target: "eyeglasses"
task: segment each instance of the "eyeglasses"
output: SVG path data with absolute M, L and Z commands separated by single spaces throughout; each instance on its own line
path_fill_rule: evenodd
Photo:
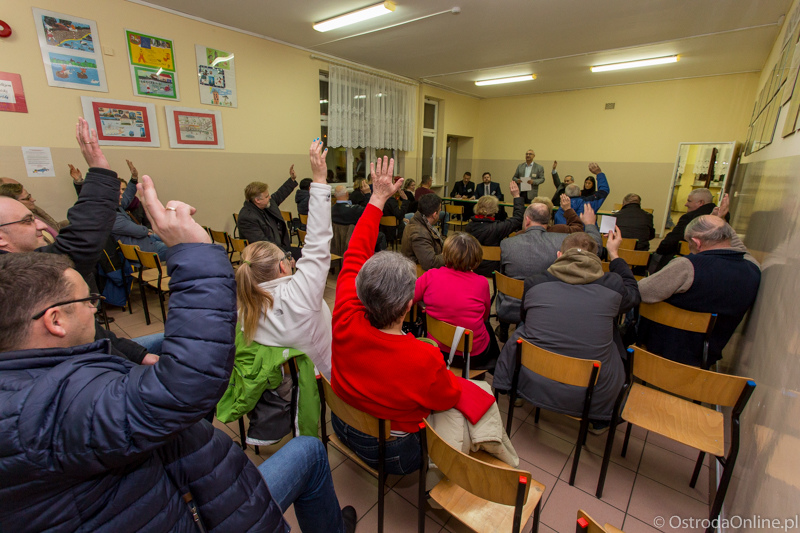
M 85 298 L 71 300 L 67 301 L 59 302 L 49 306 L 39 313 L 38 313 L 31 318 L 33 320 L 37 320 L 43 317 L 46 312 L 51 309 L 57 307 L 74 303 L 87 302 L 91 302 L 92 306 L 96 306 L 97 302 L 105 300 L 104 296 L 97 294 L 89 294 L 91 295 Z
M 20 223 L 26 225 L 30 225 L 35 222 L 35 218 L 33 214 L 29 214 L 21 219 L 14 221 L 1 224 L 0 223 L 0 227 L 16 224 Z
M 285 252 L 284 259 L 289 261 L 290 263 L 292 260 L 292 255 L 291 251 Z

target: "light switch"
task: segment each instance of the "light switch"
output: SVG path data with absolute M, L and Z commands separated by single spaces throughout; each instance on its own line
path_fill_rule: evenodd
M 114 55 L 114 51 L 112 47 L 108 46 L 103 46 L 103 52 L 105 55 L 112 56 Z

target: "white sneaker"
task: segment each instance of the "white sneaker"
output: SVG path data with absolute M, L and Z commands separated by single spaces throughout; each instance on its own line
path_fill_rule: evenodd
M 246 442 L 247 445 L 256 446 L 268 446 L 273 445 L 279 443 L 282 439 L 272 440 L 260 440 L 247 437 Z

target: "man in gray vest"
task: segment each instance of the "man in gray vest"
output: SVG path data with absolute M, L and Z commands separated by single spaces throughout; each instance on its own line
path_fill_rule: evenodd
M 517 168 L 512 178 L 519 186 L 523 179 L 531 186 L 531 190 L 527 191 L 527 200 L 530 201 L 538 195 L 538 186 L 545 181 L 544 170 L 542 166 L 534 162 L 535 154 L 534 149 L 529 149 L 525 155 L 525 162 L 520 164 Z

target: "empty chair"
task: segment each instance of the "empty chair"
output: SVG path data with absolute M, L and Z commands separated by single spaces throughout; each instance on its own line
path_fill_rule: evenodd
M 444 206 L 444 210 L 447 215 L 449 215 L 449 218 L 446 223 L 446 226 L 452 226 L 456 229 L 462 228 L 470 222 L 463 220 L 464 216 L 464 207 L 447 204 Z
M 232 263 L 241 263 L 241 254 L 248 245 L 248 241 L 245 239 L 232 238 L 232 236 L 229 240 L 231 248 L 230 258 Z
M 141 297 L 143 302 L 143 306 L 146 310 L 146 297 L 144 288 L 144 284 L 149 281 L 152 281 L 158 278 L 159 274 L 156 270 L 150 269 L 143 269 L 136 251 L 140 249 L 138 245 L 127 245 L 118 240 L 118 245 L 122 254 L 124 259 L 131 265 L 132 271 L 131 276 L 136 279 L 139 286 Z M 132 314 L 132 307 L 128 285 L 129 284 L 125 283 L 126 292 L 128 292 L 128 302 L 129 314 Z M 166 265 L 162 265 L 161 272 L 163 276 L 167 275 Z M 146 311 L 147 324 L 149 324 L 149 316 Z
M 232 213 L 233 217 L 235 225 L 234 226 L 233 235 L 234 239 L 240 237 L 237 235 L 238 231 L 238 213 Z
M 163 321 L 166 322 L 165 299 L 165 295 L 170 292 L 169 285 L 170 277 L 165 274 L 165 270 L 162 266 L 157 253 L 155 252 L 146 252 L 142 251 L 137 247 L 135 250 L 143 271 L 150 269 L 155 269 L 156 275 L 154 279 L 144 281 L 144 285 L 148 286 L 156 291 L 158 295 L 162 314 Z M 143 290 L 142 294 L 143 306 L 147 324 L 150 324 L 149 312 L 146 297 Z
M 403 234 L 398 230 L 398 222 L 396 216 L 383 216 L 380 220 L 380 225 L 385 235 L 391 234 L 394 238 L 390 240 L 387 239 L 387 244 L 389 244 L 396 250 Z M 383 228 L 390 228 L 392 231 L 387 231 Z

